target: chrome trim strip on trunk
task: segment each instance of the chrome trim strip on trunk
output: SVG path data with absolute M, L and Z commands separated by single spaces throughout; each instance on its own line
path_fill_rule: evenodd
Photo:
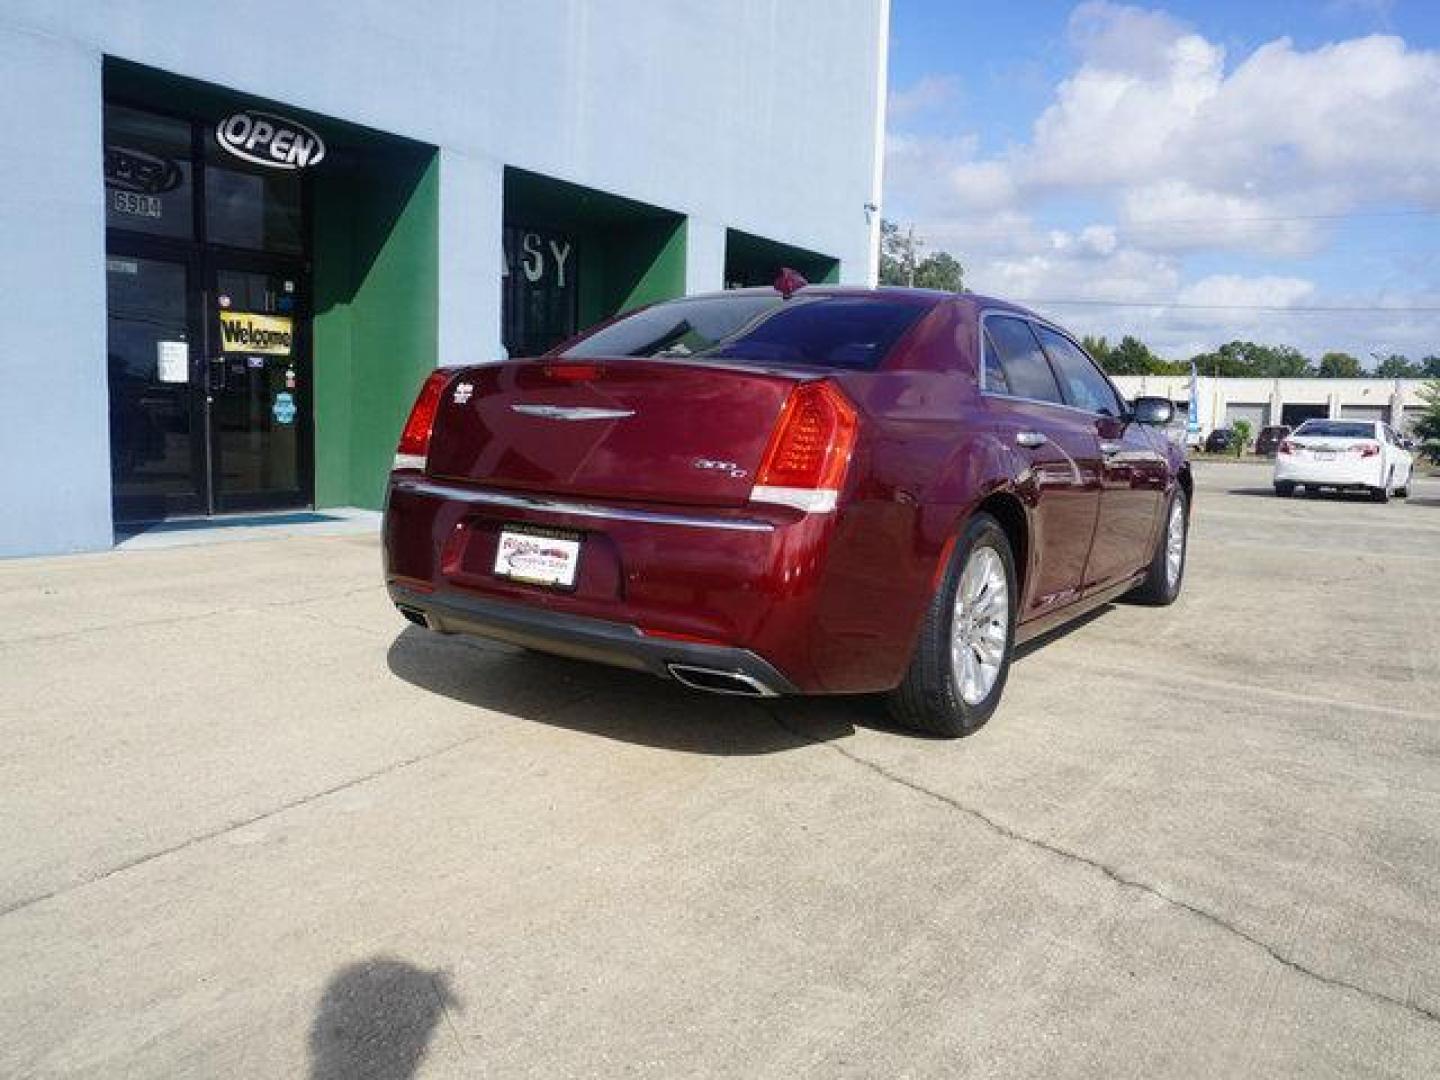
M 411 479 L 398 479 L 393 480 L 396 489 L 480 505 L 548 512 L 579 517 L 637 522 L 645 524 L 746 532 L 774 532 L 775 526 L 768 522 L 751 519 L 710 517 L 597 505 L 539 496 L 532 496 L 489 489 L 462 488 L 421 478 Z
M 624 419 L 635 415 L 635 410 L 618 408 L 580 407 L 572 407 L 543 404 L 513 404 L 509 407 L 515 412 L 531 416 L 562 421 L 575 421 L 617 419 Z

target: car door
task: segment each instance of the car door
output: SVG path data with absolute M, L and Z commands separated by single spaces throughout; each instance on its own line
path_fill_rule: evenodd
M 1084 591 L 1102 589 L 1126 579 L 1151 562 L 1167 481 L 1167 463 L 1150 430 L 1130 420 L 1122 398 L 1102 372 L 1077 344 L 1053 327 L 1038 323 L 1035 330 L 1054 368 L 1066 403 L 1085 413 L 1098 442 L 1101 487 L 1097 525 L 1084 576 Z
M 1053 372 L 1027 320 L 988 312 L 982 320 L 981 392 L 989 426 L 1005 446 L 1012 447 L 1026 464 L 1016 482 L 1031 499 L 1031 531 L 1027 585 L 1019 616 L 1021 622 L 1046 614 L 1078 599 L 1099 510 L 1099 447 L 1091 419 L 1066 405 Z

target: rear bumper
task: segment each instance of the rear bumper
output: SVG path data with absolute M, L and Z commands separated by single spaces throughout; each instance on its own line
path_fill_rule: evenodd
M 442 633 L 467 633 L 568 657 L 649 673 L 666 678 L 677 678 L 693 686 L 703 680 L 696 672 L 716 674 L 712 684 L 700 688 L 752 696 L 772 696 L 799 692 L 789 680 L 764 659 L 747 649 L 650 637 L 633 625 L 533 608 L 455 593 L 423 593 L 390 583 L 390 599 L 410 618 Z
M 1382 465 L 1378 457 L 1354 460 L 1317 461 L 1284 456 L 1275 458 L 1274 481 L 1316 486 L 1359 488 L 1378 487 L 1382 484 Z

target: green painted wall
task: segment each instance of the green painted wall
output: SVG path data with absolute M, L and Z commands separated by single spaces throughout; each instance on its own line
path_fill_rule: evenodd
M 840 280 L 840 262 L 833 257 L 729 228 L 726 235 L 726 256 L 725 279 L 727 285 L 766 286 L 772 284 L 783 266 L 798 270 L 809 282 L 835 284 Z
M 575 237 L 577 248 L 577 324 L 582 329 L 619 313 L 660 300 L 681 296 L 685 292 L 687 245 L 686 217 L 660 207 L 518 169 L 506 168 L 504 184 L 504 218 L 507 224 L 568 232 Z
M 314 363 L 315 505 L 380 507 L 397 437 L 422 378 L 436 365 L 438 322 L 438 159 L 431 153 L 377 154 L 359 166 L 316 181 L 314 206 Z
M 581 228 L 578 237 L 580 251 L 579 302 L 579 327 L 584 328 L 612 316 L 657 301 L 684 295 L 687 245 L 684 217 L 668 217 L 618 226 Z

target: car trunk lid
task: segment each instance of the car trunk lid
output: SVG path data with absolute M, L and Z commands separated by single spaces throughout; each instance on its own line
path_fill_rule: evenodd
M 524 360 L 461 369 L 451 381 L 438 407 L 426 470 L 433 477 L 540 493 L 715 506 L 741 506 L 747 501 L 776 421 L 792 387 L 805 376 L 734 366 L 644 359 Z

